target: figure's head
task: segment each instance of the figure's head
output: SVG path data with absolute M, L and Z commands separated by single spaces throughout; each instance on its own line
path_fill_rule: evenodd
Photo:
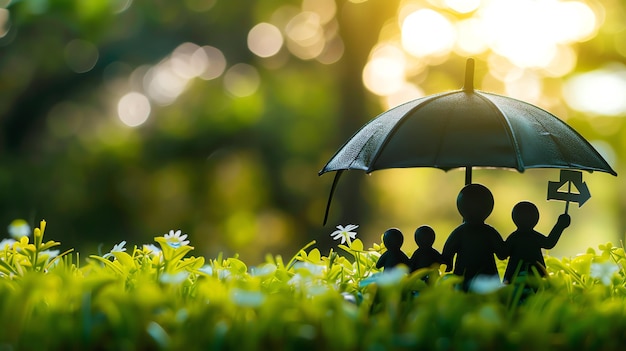
M 457 207 L 459 212 L 466 222 L 483 222 L 492 212 L 494 205 L 494 199 L 492 193 L 484 186 L 480 184 L 468 184 L 460 192 L 457 198 Z
M 419 247 L 432 247 L 435 240 L 435 232 L 430 226 L 424 225 L 417 228 L 414 235 L 415 241 Z
M 400 230 L 396 228 L 389 228 L 383 235 L 383 241 L 387 249 L 400 249 L 403 243 L 404 238 Z
M 531 229 L 535 227 L 539 220 L 539 212 L 537 207 L 533 203 L 526 201 L 522 201 L 515 205 L 512 211 L 512 218 L 517 227 L 521 229 Z

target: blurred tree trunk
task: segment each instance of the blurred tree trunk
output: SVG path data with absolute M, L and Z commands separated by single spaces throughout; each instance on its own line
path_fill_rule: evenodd
M 339 8 L 338 18 L 340 22 L 341 33 L 345 46 L 345 53 L 339 64 L 339 81 L 341 85 L 341 118 L 338 132 L 339 142 L 338 147 L 355 132 L 377 112 L 368 107 L 367 101 L 371 99 L 367 95 L 362 79 L 363 68 L 367 61 L 372 48 L 378 41 L 380 30 L 384 23 L 394 16 L 398 7 L 398 0 L 372 0 L 360 3 L 345 2 L 342 8 Z M 363 174 L 359 172 L 353 176 L 346 171 L 339 183 L 333 208 L 341 210 L 340 216 L 341 224 L 359 224 L 370 214 L 371 210 L 362 192 L 365 178 Z

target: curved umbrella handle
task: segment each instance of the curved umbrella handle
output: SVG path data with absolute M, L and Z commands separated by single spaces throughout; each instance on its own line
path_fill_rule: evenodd
M 343 170 L 338 170 L 336 174 L 335 175 L 331 188 L 328 201 L 327 204 L 324 217 L 323 226 L 327 223 L 328 216 L 331 203 L 333 195 L 340 177 L 343 172 Z

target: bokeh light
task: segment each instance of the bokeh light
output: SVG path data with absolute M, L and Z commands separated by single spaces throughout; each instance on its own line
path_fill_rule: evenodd
M 363 82 L 366 88 L 375 94 L 383 96 L 393 94 L 400 90 L 404 85 L 405 81 L 405 68 L 406 62 L 403 51 L 395 45 L 388 43 L 383 43 L 373 50 L 372 57 L 363 69 Z
M 301 12 L 290 20 L 286 27 L 287 39 L 287 45 L 291 53 L 303 60 L 313 59 L 322 53 L 325 44 L 323 27 L 319 15 L 313 12 Z
M 616 63 L 611 65 L 592 71 L 575 75 L 567 80 L 563 88 L 563 95 L 568 105 L 576 110 L 596 115 L 615 116 L 624 116 L 626 112 L 626 66 Z
M 113 13 L 118 14 L 123 12 L 127 10 L 132 6 L 133 0 L 112 0 L 110 3 L 111 8 Z
M 316 13 L 319 17 L 320 23 L 326 24 L 332 21 L 335 17 L 337 8 L 335 0 L 302 0 L 302 10 L 306 12 L 311 12 Z
M 473 11 L 477 9 L 481 2 L 481 0 L 444 0 L 445 5 L 451 9 L 459 13 L 468 13 Z
M 175 72 L 170 64 L 169 59 L 165 59 L 154 67 L 150 68 L 144 78 L 144 90 L 149 98 L 160 105 L 168 105 L 174 102 L 179 95 L 183 92 L 187 85 L 188 79 L 182 77 Z
M 581 1 L 546 1 L 520 0 L 513 2 L 502 0 L 481 1 L 477 0 L 443 0 L 438 1 L 403 1 L 398 10 L 399 28 L 386 27 L 381 30 L 381 37 L 386 38 L 373 48 L 369 59 L 363 69 L 363 80 L 367 89 L 378 95 L 387 96 L 396 93 L 405 82 L 409 82 L 428 73 L 429 68 L 443 63 L 452 52 L 463 57 L 483 56 L 489 67 L 487 75 L 500 81 L 503 92 L 535 102 L 543 99 L 540 95 L 544 93 L 540 81 L 546 78 L 556 78 L 568 75 L 576 68 L 577 54 L 572 44 L 587 40 L 595 35 L 602 21 L 601 7 L 592 7 Z M 375 54 L 383 43 L 394 45 L 412 57 L 410 60 Z M 524 69 L 535 71 L 523 73 Z M 530 89 L 522 87 L 529 83 Z M 521 81 L 520 74 L 526 75 Z
M 75 39 L 66 44 L 64 51 L 66 62 L 70 69 L 77 73 L 84 73 L 90 71 L 96 64 L 98 60 L 99 54 L 97 47 L 89 41 L 79 39 Z
M 431 9 L 420 9 L 408 15 L 402 22 L 402 43 L 404 48 L 411 54 L 417 57 L 430 56 L 441 56 L 449 53 L 453 47 L 456 39 L 456 31 L 452 23 L 445 17 L 441 14 Z
M 455 44 L 455 50 L 459 55 L 468 56 L 482 53 L 488 48 L 483 31 L 483 27 L 481 21 L 475 18 L 471 18 L 459 21 L 456 25 L 458 39 Z
M 206 70 L 207 64 L 207 59 L 201 54 L 206 53 L 199 46 L 193 43 L 187 42 L 178 46 L 172 53 L 169 62 L 173 72 L 182 78 L 187 80 L 195 78 L 201 75 Z M 195 53 L 200 52 L 200 55 Z
M 138 126 L 146 122 L 150 116 L 151 108 L 150 102 L 146 96 L 137 92 L 130 92 L 121 98 L 118 103 L 117 110 L 119 119 L 126 125 L 132 127 Z
M 228 69 L 224 76 L 224 87 L 226 91 L 236 97 L 245 97 L 254 94 L 260 86 L 260 76 L 256 68 L 250 65 L 242 63 L 238 63 Z
M 10 14 L 8 10 L 3 8 L 0 8 L 0 38 L 2 38 L 8 34 L 10 27 Z
M 184 0 L 186 6 L 191 10 L 197 12 L 204 12 L 209 10 L 214 7 L 214 6 L 217 2 L 217 0 Z
M 265 58 L 273 56 L 279 52 L 283 45 L 284 40 L 282 34 L 278 28 L 271 24 L 262 22 L 256 25 L 249 31 L 247 41 L 249 50 L 259 57 Z
M 217 78 L 222 75 L 226 68 L 227 61 L 224 55 L 221 50 L 212 46 L 204 46 L 197 50 L 192 57 L 194 60 L 198 60 L 206 62 L 206 66 L 204 72 L 200 74 L 200 78 L 206 80 L 211 80 Z

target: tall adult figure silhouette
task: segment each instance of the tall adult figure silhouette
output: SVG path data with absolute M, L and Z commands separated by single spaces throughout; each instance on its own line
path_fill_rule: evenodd
M 498 275 L 494 254 L 500 259 L 505 259 L 508 255 L 504 240 L 495 228 L 484 222 L 492 212 L 494 205 L 494 199 L 492 193 L 484 186 L 480 184 L 468 184 L 460 192 L 457 198 L 457 208 L 463 219 L 463 223 L 452 231 L 445 244 L 442 252 L 443 260 L 447 267 L 446 271 L 452 271 L 456 275 L 463 277 L 463 290 L 468 291 L 473 279 L 480 275 L 494 276 Z

